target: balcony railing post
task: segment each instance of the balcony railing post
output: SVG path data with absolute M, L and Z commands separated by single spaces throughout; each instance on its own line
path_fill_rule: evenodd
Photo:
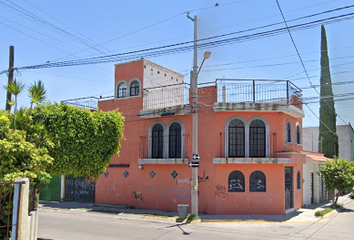
M 253 80 L 253 103 L 257 102 L 256 101 L 255 92 L 255 80 Z
M 289 103 L 289 80 L 287 80 L 286 83 L 286 89 L 287 103 Z

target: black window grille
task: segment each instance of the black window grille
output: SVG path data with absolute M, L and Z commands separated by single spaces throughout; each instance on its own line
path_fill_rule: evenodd
M 297 189 L 301 189 L 301 176 L 300 171 L 298 171 L 297 176 Z
M 164 132 L 163 128 L 161 124 L 157 124 L 153 127 L 152 132 L 152 158 L 163 158 L 163 136 Z
M 300 125 L 297 125 L 296 128 L 296 142 L 297 144 L 301 144 L 301 132 Z
M 250 192 L 266 192 L 266 178 L 264 173 L 260 171 L 254 171 L 250 176 Z
M 234 171 L 232 172 L 231 172 L 228 178 L 228 186 L 229 184 L 228 191 L 231 192 L 245 192 L 245 179 L 243 173 L 240 171 Z
M 287 142 L 291 142 L 291 125 L 289 121 L 286 123 L 286 140 Z
M 265 157 L 266 153 L 266 148 L 265 150 L 266 142 L 266 131 L 265 124 L 260 120 L 255 120 L 251 122 L 250 126 L 249 145 L 250 157 Z
M 232 121 L 231 121 L 229 125 L 228 131 L 229 135 L 229 157 L 244 157 L 245 155 L 245 127 L 243 122 L 237 119 L 236 119 Z
M 169 158 L 181 158 L 181 149 L 182 151 L 181 144 L 181 126 L 179 123 L 175 122 L 176 123 L 172 123 L 169 129 Z
M 139 82 L 135 80 L 131 83 L 130 88 L 130 96 L 138 96 L 139 94 Z
M 119 98 L 121 98 L 126 97 L 127 91 L 126 93 L 127 88 L 126 83 L 121 83 L 118 85 L 117 96 Z

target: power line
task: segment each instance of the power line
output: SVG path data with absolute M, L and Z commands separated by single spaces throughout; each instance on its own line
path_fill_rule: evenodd
M 72 30 L 84 38 L 91 42 L 92 42 L 92 44 L 97 44 L 94 47 L 97 47 L 97 45 L 98 44 L 91 39 L 78 31 L 62 21 L 49 14 L 33 4 L 26 0 L 22 0 L 34 8 L 53 19 L 62 24 L 68 28 Z M 105 51 L 112 52 L 104 47 L 103 47 Z
M 110 55 L 73 60 L 37 65 L 22 67 L 17 69 L 34 69 L 45 68 L 60 67 L 102 63 L 117 61 L 125 61 L 145 57 L 153 57 L 184 52 L 189 51 L 193 48 L 192 41 L 185 42 L 162 46 L 128 52 Z M 222 35 L 207 38 L 199 40 L 198 48 L 201 49 L 221 46 L 238 42 L 253 40 L 265 37 L 273 36 L 284 33 L 288 28 L 280 28 L 271 30 L 247 35 L 212 41 L 205 41 L 207 40 L 219 38 Z M 315 27 L 324 23 L 328 24 L 354 18 L 354 13 L 350 13 L 348 14 L 340 15 L 300 24 L 288 27 L 297 30 L 301 30 Z M 231 34 L 234 34 L 241 32 L 239 31 Z
M 16 13 L 21 16 L 37 23 L 43 26 L 54 30 L 61 35 L 65 37 L 68 37 L 73 40 L 79 43 L 83 44 L 92 48 L 102 54 L 106 53 L 97 48 L 80 37 L 73 34 L 59 27 L 40 17 L 32 13 L 20 6 L 12 2 L 10 3 L 12 4 L 8 4 L 0 0 L 0 4 L 4 6 L 8 9 Z
M 287 29 L 287 31 L 290 37 L 294 47 L 296 51 L 303 68 L 305 72 L 307 78 L 312 88 L 313 85 L 310 78 L 303 61 L 299 51 L 297 47 L 293 38 L 286 20 L 281 8 L 280 4 L 279 4 L 278 0 L 276 0 L 279 10 L 282 16 L 282 17 Z M 345 120 L 338 114 L 336 114 L 335 110 L 327 101 L 323 101 L 333 110 L 333 113 L 337 115 L 345 124 L 347 124 Z M 320 96 L 320 92 L 316 89 L 318 88 L 313 87 L 313 88 Z M 324 121 L 320 120 L 323 125 L 330 131 L 332 131 L 322 122 Z M 341 9 L 345 8 L 347 7 L 344 7 Z M 352 7 L 351 5 L 350 7 Z

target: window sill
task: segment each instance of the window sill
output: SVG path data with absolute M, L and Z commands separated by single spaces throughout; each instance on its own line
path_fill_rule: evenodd
M 290 158 L 213 158 L 213 164 L 287 164 L 292 162 L 292 159 Z
M 140 165 L 147 164 L 187 164 L 189 163 L 189 159 L 187 158 L 148 158 L 144 159 L 138 159 L 138 164 L 142 164 Z

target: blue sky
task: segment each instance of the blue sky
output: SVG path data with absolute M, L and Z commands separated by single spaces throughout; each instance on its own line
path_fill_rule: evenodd
M 275 0 L 225 0 L 221 1 L 197 0 L 181 1 L 157 0 L 148 1 L 138 0 L 123 1 L 103 0 L 72 1 L 67 0 L 55 1 L 33 0 L 0 0 L 0 29 L 1 33 L 0 50 L 0 71 L 8 69 L 9 45 L 15 46 L 15 67 L 21 67 L 52 62 L 101 56 L 138 50 L 189 41 L 193 40 L 193 23 L 185 16 L 188 10 L 191 16 L 198 15 L 198 38 L 204 38 L 256 28 L 260 29 L 231 35 L 237 37 L 283 27 L 283 20 Z M 308 78 L 296 52 L 295 48 L 287 32 L 273 36 L 245 40 L 199 50 L 199 64 L 205 50 L 213 53 L 205 63 L 199 77 L 199 82 L 209 82 L 219 78 L 276 79 L 290 80 L 302 89 L 304 98 L 319 96 L 309 84 L 318 85 L 320 77 L 320 25 L 312 28 L 290 31 L 308 74 Z M 35 80 L 41 79 L 48 90 L 48 98 L 53 101 L 90 96 L 113 95 L 114 85 L 114 64 L 120 62 L 111 62 L 102 64 L 30 70 L 20 70 L 15 76 L 28 86 Z M 340 117 L 336 124 L 343 124 L 354 121 L 353 100 L 346 100 L 354 91 L 354 54 L 353 31 L 354 17 L 345 20 L 326 24 L 333 88 L 336 101 L 335 105 L 337 113 Z M 354 7 L 335 11 L 296 21 L 289 20 L 353 5 L 353 0 L 303 0 L 293 1 L 279 0 L 283 12 L 290 26 L 342 15 L 354 13 Z M 193 60 L 192 50 L 156 57 L 146 57 L 151 61 L 186 75 L 184 80 L 189 80 L 189 72 L 192 68 Z M 312 111 L 319 117 L 319 103 L 311 101 L 304 109 L 306 116 L 303 122 L 304 126 L 317 126 L 319 121 Z M 26 92 L 19 97 L 19 104 L 23 106 L 30 105 Z M 0 89 L 0 108 L 5 109 L 5 90 Z M 8 81 L 5 73 L 0 78 L 1 85 L 5 85 Z M 268 28 L 259 28 L 274 23 L 280 23 Z M 340 98 L 339 94 L 349 94 Z

